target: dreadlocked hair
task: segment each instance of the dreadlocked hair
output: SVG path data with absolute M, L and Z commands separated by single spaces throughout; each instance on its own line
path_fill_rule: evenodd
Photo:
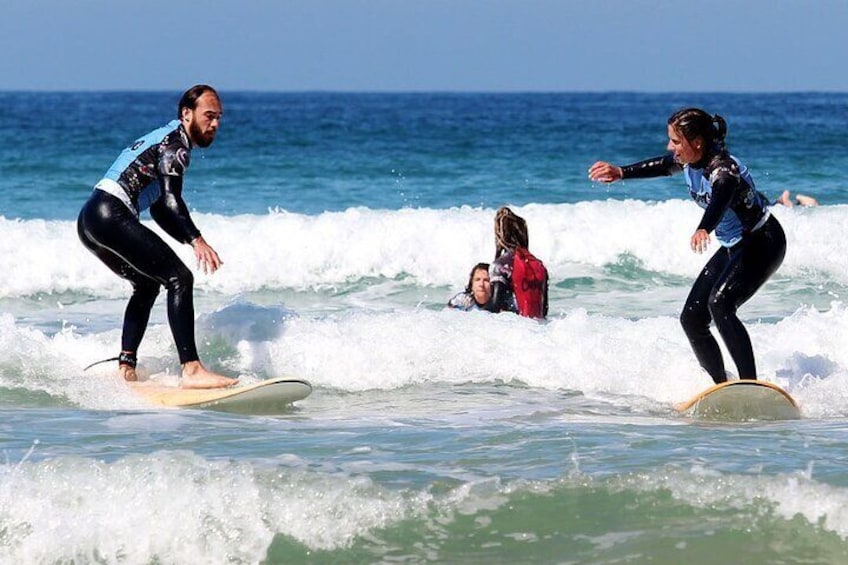
M 725 138 L 727 133 L 727 124 L 723 117 L 717 114 L 711 115 L 700 108 L 685 108 L 674 113 L 668 120 L 668 124 L 689 141 L 693 141 L 698 137 L 702 137 L 707 146 L 718 152 L 726 150 Z
M 529 239 L 527 225 L 525 220 L 513 212 L 507 207 L 501 207 L 497 212 L 495 218 L 495 229 L 496 251 L 495 258 L 499 257 L 505 250 L 513 250 L 517 247 L 522 247 L 527 248 L 529 245 Z

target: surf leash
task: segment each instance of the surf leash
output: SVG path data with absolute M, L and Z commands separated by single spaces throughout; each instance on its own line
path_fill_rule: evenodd
M 110 358 L 97 361 L 87 366 L 82 371 L 86 371 L 95 366 L 105 363 L 119 360 L 119 357 L 114 357 Z
M 135 369 L 137 365 L 137 359 L 135 353 L 128 353 L 122 351 L 118 356 L 98 361 L 91 364 L 84 368 L 84 372 L 93 367 L 100 364 L 114 361 L 118 361 L 122 365 L 127 365 Z

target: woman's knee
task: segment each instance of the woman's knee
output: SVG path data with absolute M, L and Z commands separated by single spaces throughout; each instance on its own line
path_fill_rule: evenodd
M 682 326 L 687 335 L 691 335 L 696 334 L 708 329 L 711 321 L 710 315 L 705 308 L 700 308 L 687 304 L 681 313 L 679 319 Z
M 715 290 L 709 295 L 708 308 L 713 320 L 719 321 L 725 319 L 729 316 L 734 317 L 737 307 L 734 300 L 725 293 Z

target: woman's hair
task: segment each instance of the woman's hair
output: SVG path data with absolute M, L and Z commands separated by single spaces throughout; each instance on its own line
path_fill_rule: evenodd
M 178 112 L 177 117 L 182 119 L 182 113 L 184 108 L 192 110 L 196 109 L 198 99 L 207 92 L 211 92 L 215 97 L 220 99 L 214 88 L 208 85 L 200 84 L 192 87 L 183 93 L 178 105 Z
M 485 270 L 488 274 L 489 267 L 489 263 L 481 262 L 474 266 L 470 272 L 468 282 L 465 291 L 468 295 L 472 293 L 472 286 L 475 273 L 479 270 Z
M 529 248 L 529 239 L 527 225 L 525 220 L 513 212 L 507 207 L 501 207 L 497 212 L 495 218 L 495 231 L 496 249 L 495 258 L 499 257 L 505 250 L 513 250 L 517 247 Z
M 718 152 L 726 149 L 725 140 L 727 129 L 727 124 L 723 117 L 717 114 L 712 116 L 700 108 L 686 108 L 677 111 L 670 116 L 667 123 L 690 142 L 694 141 L 698 136 L 703 138 L 707 148 Z

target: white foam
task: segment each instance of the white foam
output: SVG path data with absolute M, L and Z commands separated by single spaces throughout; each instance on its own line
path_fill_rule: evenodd
M 848 489 L 820 482 L 812 478 L 810 470 L 788 474 L 750 476 L 720 472 L 698 465 L 686 470 L 670 468 L 661 473 L 634 476 L 624 482 L 652 490 L 660 488 L 669 490 L 674 498 L 681 500 L 695 507 L 716 510 L 731 509 L 762 513 L 769 512 L 788 521 L 800 516 L 809 523 L 848 539 Z
M 67 561 L 144 563 L 154 561 L 174 563 L 255 563 L 263 560 L 276 535 L 286 536 L 312 550 L 338 550 L 372 539 L 374 534 L 413 520 L 442 533 L 459 516 L 473 516 L 478 526 L 490 525 L 490 513 L 511 504 L 526 504 L 525 492 L 557 497 L 562 489 L 595 489 L 602 486 L 583 474 L 570 472 L 558 481 L 511 481 L 504 484 L 498 477 L 468 478 L 453 488 L 434 495 L 427 489 L 388 489 L 359 473 L 352 474 L 326 461 L 320 469 L 287 453 L 261 462 L 204 458 L 190 452 L 162 451 L 107 461 L 70 456 L 0 465 L 0 520 L 4 525 L 0 562 L 33 563 Z M 691 507 L 726 516 L 725 528 L 750 527 L 752 519 L 804 520 L 811 525 L 848 540 L 848 490 L 816 480 L 811 470 L 773 475 L 726 473 L 699 464 L 685 468 L 671 465 L 640 473 L 614 476 L 603 481 L 609 491 L 630 490 L 665 493 Z M 507 530 L 502 535 L 532 540 L 536 533 Z
M 544 324 L 512 315 L 409 308 L 385 312 L 349 311 L 316 317 L 292 316 L 284 309 L 236 303 L 199 319 L 198 335 L 202 358 L 213 359 L 229 371 L 252 378 L 287 375 L 308 379 L 314 386 L 338 391 L 393 390 L 417 384 L 514 383 L 542 389 L 578 391 L 590 397 L 626 397 L 629 405 L 650 412 L 689 398 L 712 383 L 697 363 L 676 317 L 660 316 L 634 320 L 588 313 L 578 308 Z M 839 302 L 824 312 L 807 307 L 776 323 L 752 322 L 747 324 L 756 353 L 760 377 L 786 387 L 800 403 L 805 417 L 848 416 L 848 310 Z M 70 327 L 51 335 L 19 324 L 10 315 L 0 316 L 0 386 L 44 391 L 87 408 L 107 409 L 137 407 L 138 401 L 114 379 L 112 363 L 82 373 L 82 367 L 95 360 L 115 355 L 119 329 L 82 335 Z M 140 358 L 142 371 L 176 373 L 179 369 L 169 328 L 164 324 L 154 324 L 146 333 Z M 727 351 L 723 351 L 728 370 L 736 372 Z
M 0 562 L 31 563 L 68 561 L 145 563 L 155 561 L 174 563 L 255 563 L 263 560 L 275 534 L 287 535 L 313 549 L 343 548 L 372 529 L 384 527 L 421 511 L 430 499 L 425 495 L 407 497 L 374 485 L 368 478 L 279 467 L 263 467 L 244 461 L 208 460 L 188 452 L 159 452 L 148 455 L 134 455 L 112 462 L 66 457 L 34 463 L 0 466 L 0 522 L 4 524 L 3 542 L 0 546 Z
M 409 277 L 418 285 L 462 287 L 471 265 L 493 258 L 493 209 L 463 207 L 444 210 L 428 209 L 375 210 L 356 207 L 342 212 L 328 212 L 312 216 L 275 210 L 263 215 L 221 216 L 196 213 L 195 219 L 226 264 L 214 277 L 197 273 L 197 287 L 230 295 L 264 288 L 295 289 L 321 288 L 374 277 Z M 631 256 L 647 269 L 691 278 L 706 259 L 689 251 L 689 238 L 700 217 L 700 210 L 689 201 L 673 200 L 656 203 L 610 200 L 556 205 L 532 204 L 514 209 L 529 221 L 531 249 L 546 262 L 554 283 L 580 273 L 586 265 L 599 266 L 617 263 L 623 256 Z M 11 220 L 0 217 L 0 272 L 15 273 L 0 280 L 0 298 L 69 291 L 112 297 L 125 295 L 127 287 L 78 243 L 74 221 Z M 848 216 L 848 206 L 840 205 L 805 209 L 774 209 L 786 229 L 790 244 L 780 276 L 831 279 L 848 284 L 848 258 L 839 244 Z M 191 249 L 163 236 L 189 265 L 195 265 Z M 153 230 L 163 233 L 152 223 L 146 222 Z

